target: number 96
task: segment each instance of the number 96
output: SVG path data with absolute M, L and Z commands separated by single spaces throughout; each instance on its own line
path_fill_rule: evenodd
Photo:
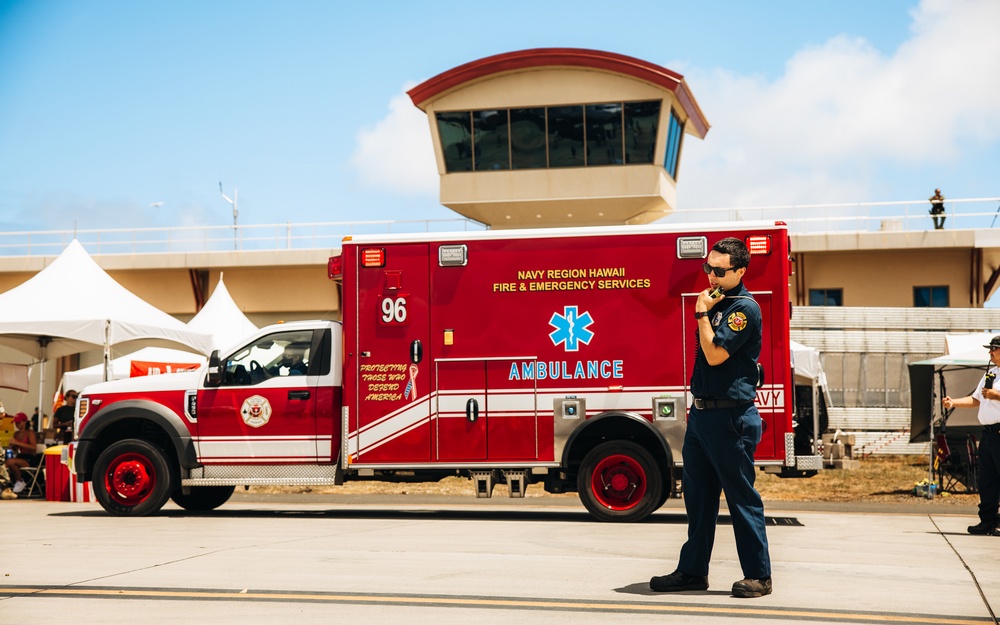
M 381 320 L 383 324 L 396 323 L 400 324 L 405 323 L 407 315 L 406 306 L 406 297 L 400 297 L 395 299 L 386 297 L 381 301 Z

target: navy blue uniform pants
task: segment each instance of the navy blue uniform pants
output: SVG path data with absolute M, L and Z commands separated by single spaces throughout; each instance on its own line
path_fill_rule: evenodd
M 740 563 L 745 577 L 755 579 L 770 577 L 771 571 L 762 499 L 754 487 L 755 477 L 754 452 L 762 434 L 761 419 L 755 405 L 728 409 L 701 410 L 691 407 L 683 448 L 683 480 L 684 498 L 688 521 L 688 539 L 681 549 L 678 570 L 691 575 L 707 577 L 720 506 L 720 494 L 724 491 L 732 521 Z
M 979 512 L 980 520 L 988 524 L 997 524 L 998 520 L 997 515 L 1000 504 L 1000 433 L 994 425 L 992 430 L 983 430 L 979 444 L 977 458 L 977 478 L 980 497 Z

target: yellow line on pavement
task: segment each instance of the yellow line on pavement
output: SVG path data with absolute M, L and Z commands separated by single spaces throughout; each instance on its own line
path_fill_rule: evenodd
M 747 616 L 777 619 L 820 619 L 833 623 L 899 623 L 929 625 L 981 625 L 994 622 L 988 618 L 939 616 L 911 614 L 849 612 L 806 609 L 751 607 L 736 607 L 634 602 L 600 602 L 506 598 L 485 598 L 467 597 L 371 594 L 348 594 L 297 592 L 265 592 L 167 589 L 60 587 L 0 587 L 0 597 L 10 596 L 148 599 L 167 599 L 285 601 L 449 607 L 559 610 L 572 611 L 603 611 L 623 613 L 699 614 L 707 616 Z

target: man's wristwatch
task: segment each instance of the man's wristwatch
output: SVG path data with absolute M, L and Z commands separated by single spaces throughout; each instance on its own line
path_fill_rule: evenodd
M 698 319 L 709 316 L 709 311 L 700 312 L 696 311 L 694 314 L 694 319 Z

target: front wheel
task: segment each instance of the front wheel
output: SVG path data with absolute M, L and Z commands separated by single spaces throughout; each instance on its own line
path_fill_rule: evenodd
M 660 506 L 663 495 L 663 480 L 659 468 L 650 453 L 638 444 L 628 441 L 608 441 L 597 446 L 586 455 L 580 467 L 578 478 L 578 490 L 580 499 L 591 515 L 601 521 L 636 522 L 645 518 Z
M 191 487 L 188 494 L 184 495 L 183 490 L 179 488 L 172 493 L 171 499 L 179 506 L 189 511 L 200 512 L 213 510 L 224 504 L 234 494 L 235 486 L 203 486 L 201 487 Z
M 166 502 L 173 489 L 170 466 L 162 451 L 147 442 L 136 439 L 126 439 L 112 444 L 99 455 L 94 468 L 93 487 L 95 497 L 105 510 L 115 516 L 145 516 L 158 511 Z

